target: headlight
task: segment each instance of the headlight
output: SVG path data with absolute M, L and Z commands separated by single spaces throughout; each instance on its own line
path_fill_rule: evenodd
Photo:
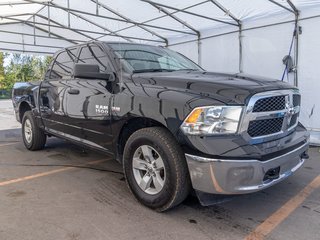
M 238 125 L 243 107 L 239 106 L 209 106 L 207 107 L 198 107 L 193 110 L 184 121 L 181 127 L 184 133 L 194 135 L 204 135 L 225 134 L 229 134 L 236 133 L 238 129 Z

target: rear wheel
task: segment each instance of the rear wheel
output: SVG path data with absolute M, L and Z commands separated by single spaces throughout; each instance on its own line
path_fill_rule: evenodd
M 31 111 L 27 111 L 24 115 L 22 121 L 22 135 L 24 144 L 27 149 L 33 151 L 43 149 L 45 145 L 46 141 L 46 136 L 43 130 L 38 127 Z
M 190 190 L 190 181 L 186 161 L 183 153 L 180 147 L 169 131 L 160 127 L 142 128 L 131 135 L 126 144 L 124 152 L 124 171 L 128 186 L 136 198 L 144 205 L 158 211 L 165 211 L 181 203 L 187 196 Z

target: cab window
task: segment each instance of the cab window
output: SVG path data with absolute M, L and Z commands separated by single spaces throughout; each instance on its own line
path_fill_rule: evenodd
M 64 51 L 58 54 L 55 60 L 50 73 L 50 79 L 66 79 L 71 77 L 73 73 L 73 69 L 75 58 L 76 60 L 76 54 L 77 50 L 78 49 L 75 48 L 71 49 L 67 49 Z

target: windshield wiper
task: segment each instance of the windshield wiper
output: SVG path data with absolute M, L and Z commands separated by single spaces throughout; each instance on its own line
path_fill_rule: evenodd
M 171 72 L 175 70 L 167 69 L 141 69 L 139 70 L 133 70 L 133 73 L 138 73 L 153 72 Z
M 200 69 L 191 69 L 185 68 L 187 69 L 179 69 L 174 71 L 197 71 Z

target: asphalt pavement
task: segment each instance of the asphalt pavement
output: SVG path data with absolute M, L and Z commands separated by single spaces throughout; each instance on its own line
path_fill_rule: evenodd
M 137 239 L 141 240 L 166 239 L 196 240 L 209 239 L 269 239 L 286 240 L 299 239 L 318 240 L 320 225 L 320 155 L 318 146 L 310 149 L 310 158 L 296 174 L 279 184 L 261 192 L 236 197 L 229 201 L 209 207 L 202 207 L 195 197 L 190 196 L 182 205 L 165 213 L 157 213 L 139 204 L 130 193 L 123 178 L 121 165 L 108 156 L 88 150 L 56 138 L 50 137 L 44 150 L 33 152 L 26 150 L 21 140 L 20 124 L 15 121 L 11 101 L 0 100 L 0 240 L 7 240 L 80 240 Z

